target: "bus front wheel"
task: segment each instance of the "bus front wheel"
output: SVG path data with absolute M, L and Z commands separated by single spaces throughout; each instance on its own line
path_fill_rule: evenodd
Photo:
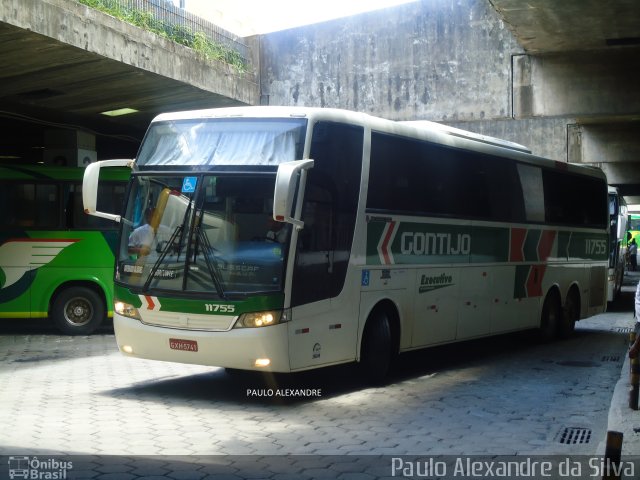
M 382 383 L 386 378 L 390 370 L 393 358 L 391 328 L 389 319 L 386 313 L 382 310 L 377 310 L 371 316 L 365 328 L 362 342 L 360 363 L 363 373 L 368 380 L 373 383 Z
M 51 308 L 51 316 L 56 326 L 63 334 L 72 335 L 87 335 L 95 331 L 101 324 L 105 315 L 105 308 L 101 297 L 93 290 L 87 287 L 78 286 L 74 286 L 65 289 L 56 295 Z

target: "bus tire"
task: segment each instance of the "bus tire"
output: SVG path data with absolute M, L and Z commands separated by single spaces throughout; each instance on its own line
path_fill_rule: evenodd
M 392 348 L 392 341 L 390 321 L 386 313 L 381 308 L 372 313 L 365 327 L 361 349 L 360 367 L 365 377 L 369 382 L 376 384 L 380 384 L 386 379 L 391 367 L 393 355 Z
M 569 292 L 566 299 L 558 329 L 558 334 L 560 338 L 568 338 L 573 332 L 575 328 L 575 323 L 580 319 L 580 302 L 579 295 L 576 289 L 572 288 Z
M 81 286 L 73 286 L 64 289 L 58 293 L 52 303 L 50 314 L 56 326 L 63 334 L 70 335 L 87 335 L 93 333 L 102 323 L 106 313 L 104 303 L 100 295 L 90 288 Z
M 562 310 L 558 294 L 554 291 L 550 291 L 547 295 L 544 301 L 541 314 L 540 335 L 543 341 L 549 341 L 557 338 L 562 318 Z

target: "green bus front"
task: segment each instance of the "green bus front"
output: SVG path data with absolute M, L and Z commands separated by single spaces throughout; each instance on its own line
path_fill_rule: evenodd
M 272 118 L 210 118 L 154 120 L 138 154 L 124 214 L 116 269 L 114 326 L 120 351 L 133 356 L 168 361 L 283 372 L 354 360 L 358 322 L 341 320 L 329 314 L 345 282 L 353 237 L 360 187 L 363 141 L 363 128 L 302 117 L 285 116 Z M 284 207 L 278 205 L 276 178 L 287 164 L 294 169 L 311 161 L 293 161 L 305 158 L 319 159 L 308 173 L 292 173 L 279 190 L 290 190 L 284 216 L 288 221 L 274 221 L 274 211 Z M 328 333 L 323 352 L 317 344 L 306 345 L 307 331 L 292 321 L 291 311 L 318 319 L 315 326 Z M 349 319 L 357 318 L 357 302 L 349 302 Z M 306 193 L 289 189 L 289 185 L 301 189 L 306 186 Z
M 274 352 L 287 352 L 281 343 L 287 337 L 277 325 L 285 321 L 283 288 L 290 227 L 285 225 L 276 236 L 270 221 L 276 172 L 257 170 L 240 174 L 220 172 L 195 173 L 191 172 L 152 173 L 140 172 L 134 175 L 123 228 L 116 274 L 116 332 L 121 349 L 146 357 L 171 355 L 174 360 L 246 368 L 260 359 L 277 362 Z M 240 354 L 247 351 L 247 341 L 253 334 L 256 342 L 252 359 Z M 276 350 L 270 353 L 265 345 L 269 345 Z M 274 337 L 267 341 L 263 335 Z

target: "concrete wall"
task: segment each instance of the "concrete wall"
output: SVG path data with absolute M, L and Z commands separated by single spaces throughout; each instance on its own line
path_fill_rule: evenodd
M 479 133 L 509 140 L 528 146 L 535 154 L 563 161 L 567 159 L 567 125 L 575 123 L 575 118 L 553 118 L 535 117 L 513 120 L 513 59 L 522 58 L 524 53 L 487 0 L 428 0 L 333 21 L 265 35 L 260 38 L 261 91 L 263 102 L 273 105 L 291 105 L 345 108 L 396 120 L 430 119 Z
M 513 38 L 487 0 L 428 0 L 291 30 L 266 35 L 261 38 L 261 89 L 271 105 L 298 105 L 347 108 L 397 120 L 428 119 L 448 122 L 511 117 L 511 56 L 522 52 Z
M 626 50 L 540 56 L 528 56 L 518 44 L 488 0 L 423 0 L 418 2 L 348 18 L 260 36 L 261 102 L 273 105 L 295 105 L 346 108 L 397 120 L 429 119 L 464 129 L 517 142 L 528 146 L 535 154 L 562 161 L 593 163 L 604 161 L 598 157 L 604 146 L 582 149 L 580 159 L 569 158 L 568 130 L 588 118 L 590 122 L 602 116 L 628 115 L 640 109 L 640 90 L 635 88 L 640 68 L 639 54 Z

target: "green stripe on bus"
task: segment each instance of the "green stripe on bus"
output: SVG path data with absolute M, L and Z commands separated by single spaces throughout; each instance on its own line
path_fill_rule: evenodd
M 396 222 L 390 219 L 373 219 L 367 225 L 367 265 L 392 264 L 464 264 L 508 262 L 532 262 L 559 261 L 573 259 L 603 261 L 607 261 L 607 233 L 560 231 L 550 226 L 544 229 L 519 227 L 440 224 L 436 223 Z M 516 230 L 521 240 L 512 242 L 512 234 Z M 523 249 L 520 252 L 510 252 L 511 248 Z
M 263 295 L 251 297 L 244 300 L 238 300 L 228 301 L 214 297 L 208 298 L 186 298 L 158 296 L 133 293 L 125 287 L 115 284 L 114 300 L 131 304 L 137 308 L 148 308 L 150 302 L 159 306 L 158 311 L 167 312 L 218 315 L 228 315 L 231 310 L 235 316 L 244 313 L 282 309 L 284 305 L 284 297 L 282 293 L 271 295 Z M 233 306 L 233 310 L 222 308 L 224 306 Z M 211 307 L 218 306 L 218 308 Z

